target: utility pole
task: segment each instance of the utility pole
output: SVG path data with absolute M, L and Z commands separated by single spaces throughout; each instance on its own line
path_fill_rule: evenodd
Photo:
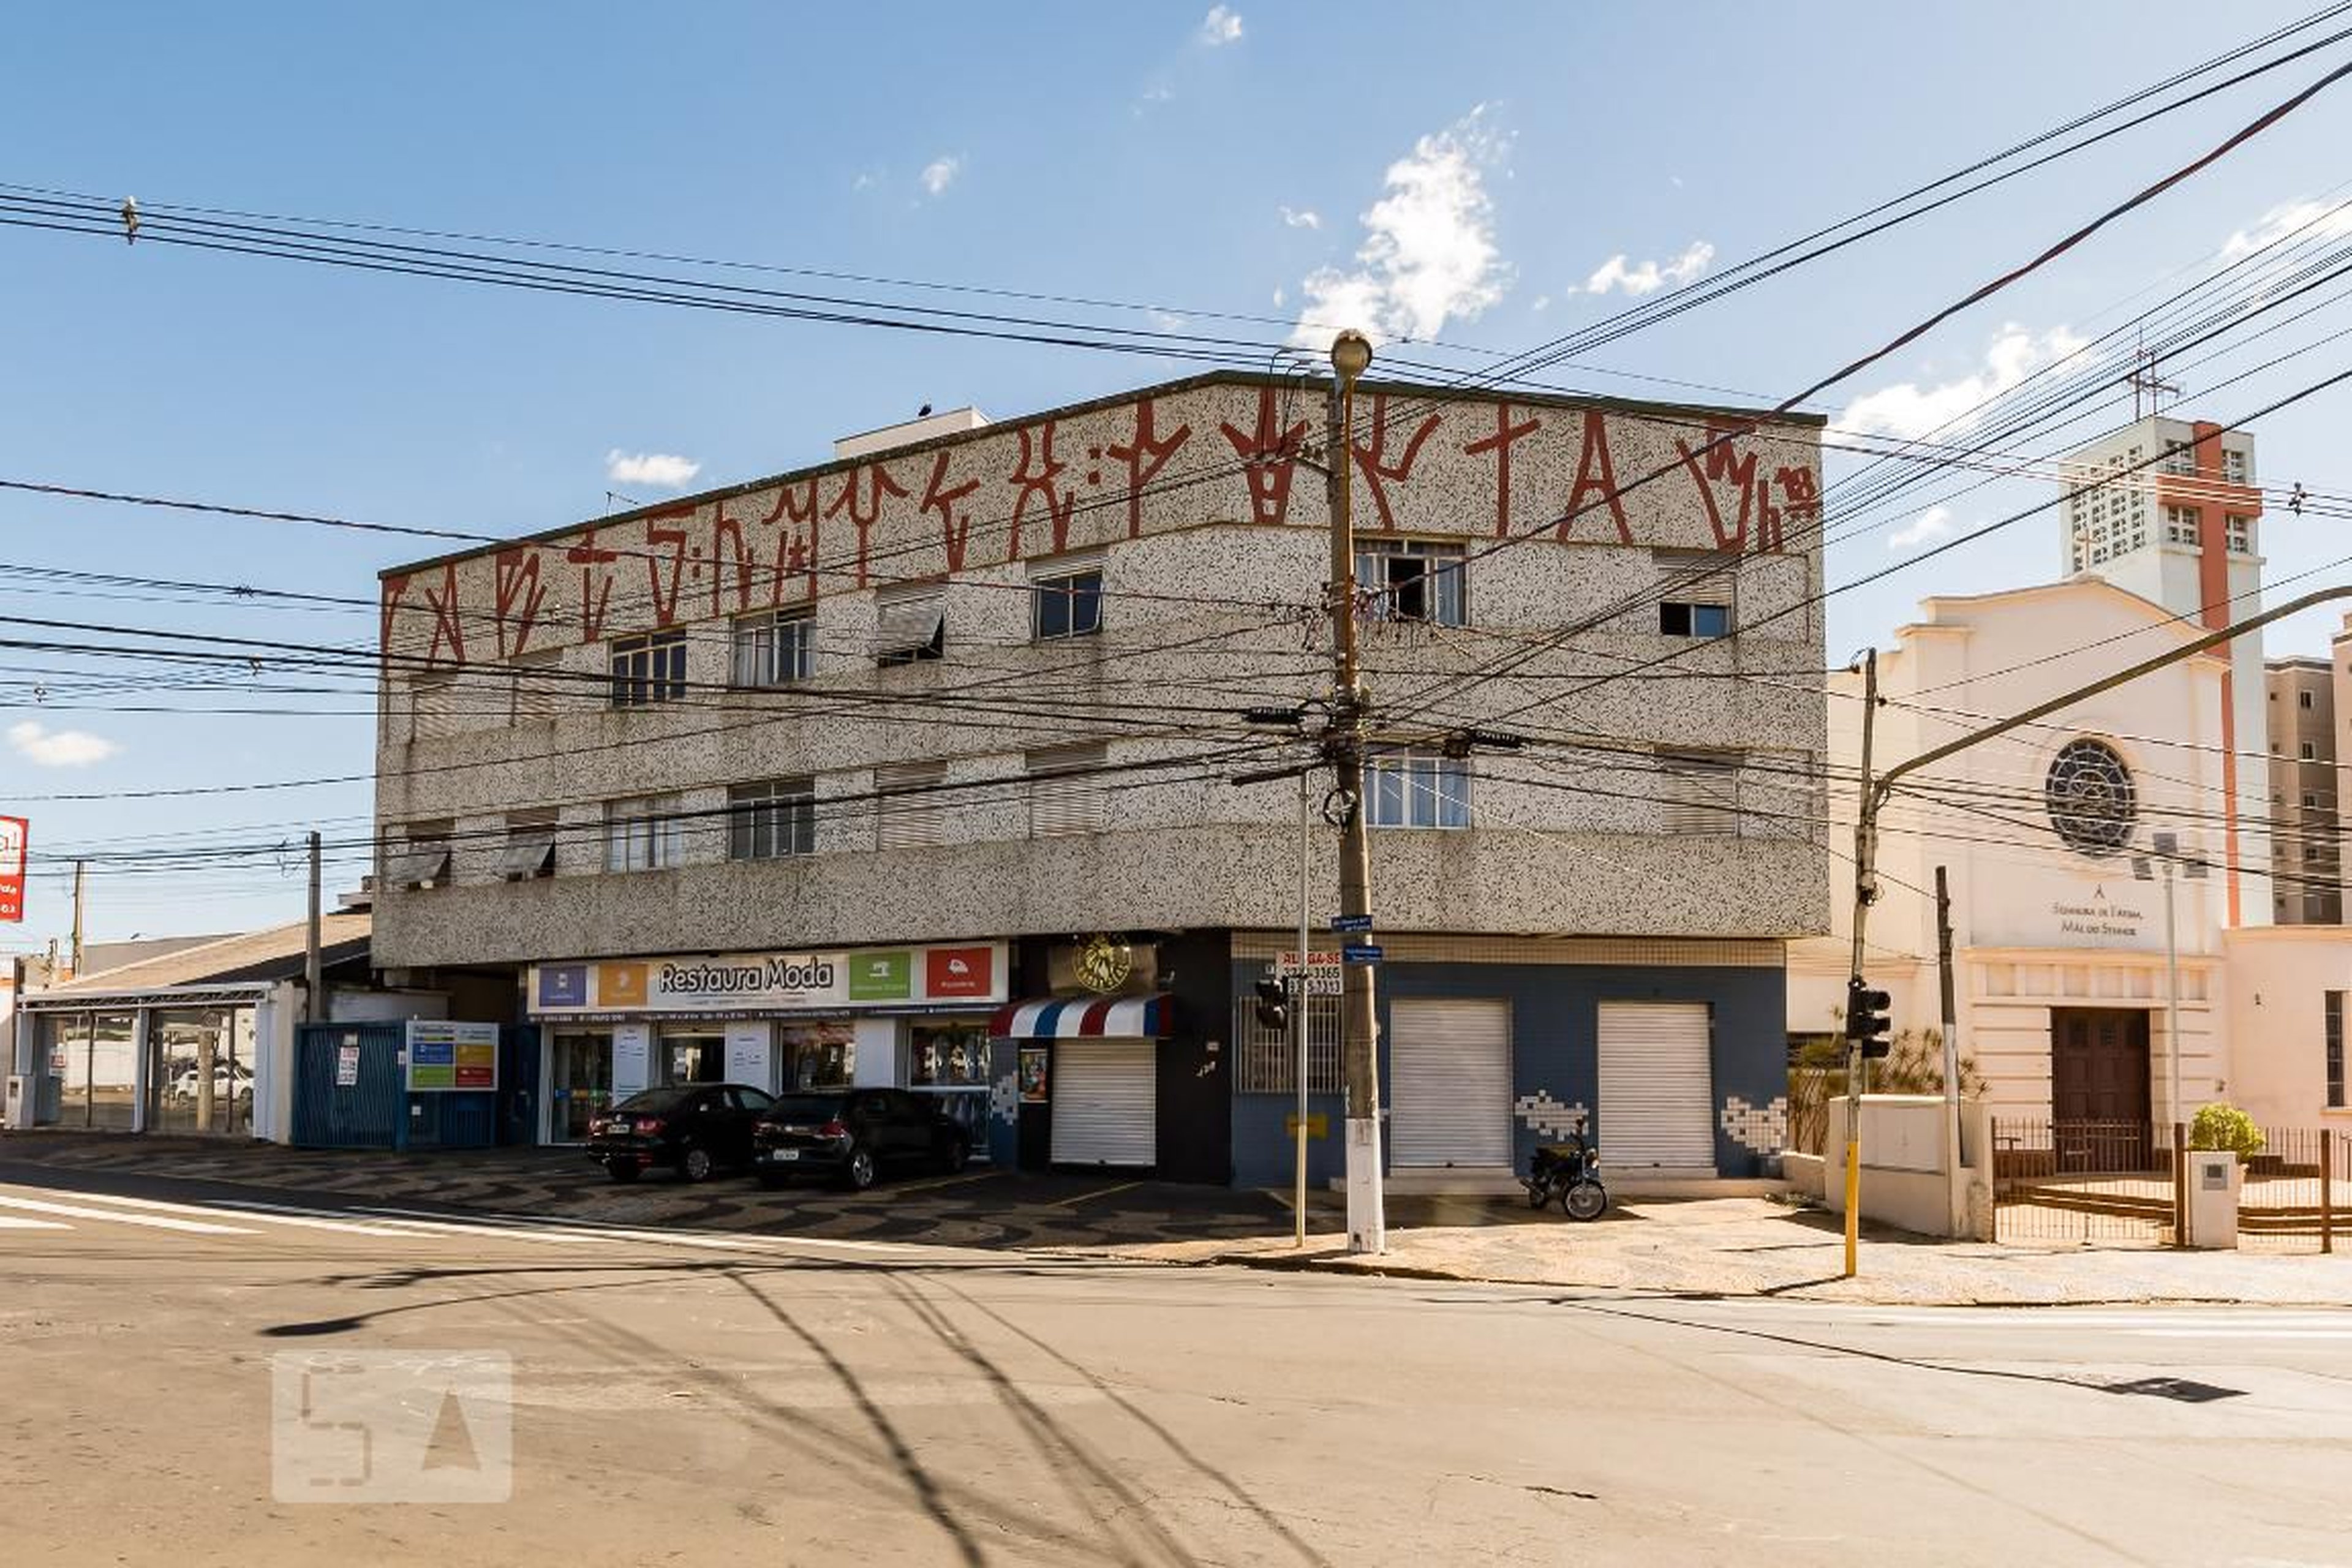
M 74 864 L 73 903 L 70 945 L 70 969 L 73 976 L 79 978 L 83 972 L 84 953 L 86 860 L 77 859 Z
M 1344 918 L 1370 916 L 1369 847 L 1363 807 L 1364 699 L 1358 668 L 1355 619 L 1355 571 L 1349 487 L 1354 384 L 1372 361 L 1372 345 L 1360 331 L 1342 331 L 1330 345 L 1335 384 L 1327 416 L 1330 524 L 1330 575 L 1326 593 L 1335 642 L 1333 720 L 1326 733 L 1336 774 L 1335 796 L 1340 806 L 1339 912 Z M 1386 1250 L 1372 965 L 1349 963 L 1342 967 L 1342 1040 L 1346 1099 L 1346 1198 L 1349 1252 L 1360 1254 Z
M 1946 867 L 1937 865 L 1935 874 L 1946 1125 L 1950 1231 L 1955 1239 L 1961 1237 L 1966 1228 L 1966 1187 L 1962 1172 L 1959 1063 L 1950 902 Z
M 304 971 L 305 984 L 304 1022 L 315 1024 L 326 1021 L 322 997 L 321 908 L 322 897 L 322 853 L 320 834 L 313 829 L 308 836 L 309 866 L 308 918 Z
M 1308 969 L 1310 908 L 1310 829 L 1308 773 L 1303 769 L 1298 772 L 1299 865 L 1298 942 L 1291 1011 L 1292 1026 L 1296 1033 L 1295 1246 L 1305 1247 L 1307 1231 L 1309 1076 Z
M 1860 758 L 1860 792 L 1853 857 L 1856 891 L 1852 922 L 1847 1032 L 1848 1109 L 1844 1176 L 1844 1277 L 1857 1275 L 1860 1191 L 1860 1095 L 1865 1047 L 1855 1011 L 1864 992 L 1864 972 L 1867 910 L 1878 896 L 1874 867 L 1877 833 L 1873 793 L 1872 755 L 1877 694 L 1876 652 L 1866 648 L 1864 658 L 1864 691 Z

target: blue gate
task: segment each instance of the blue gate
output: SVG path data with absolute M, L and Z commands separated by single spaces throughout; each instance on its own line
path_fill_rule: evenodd
M 403 1058 L 405 1026 L 398 1023 L 300 1025 L 297 1031 L 293 1102 L 293 1143 L 301 1147 L 394 1149 L 403 1145 L 406 1100 Z

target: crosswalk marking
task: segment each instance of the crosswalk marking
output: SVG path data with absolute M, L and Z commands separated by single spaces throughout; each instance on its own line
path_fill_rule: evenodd
M 380 1223 L 355 1223 L 348 1219 L 331 1217 L 335 1211 L 233 1199 L 222 1200 L 218 1205 L 204 1205 L 121 1195 L 76 1193 L 77 1200 L 173 1214 L 255 1220 L 269 1224 L 381 1237 L 423 1237 L 428 1233 Z
M 35 1213 L 73 1218 L 95 1219 L 192 1234 L 255 1236 L 256 1232 L 246 1227 L 175 1217 L 158 1214 L 142 1214 L 36 1200 L 0 1196 L 0 1206 Z
M 27 1218 L 0 1215 L 0 1229 L 70 1230 L 71 1226 L 59 1221 Z

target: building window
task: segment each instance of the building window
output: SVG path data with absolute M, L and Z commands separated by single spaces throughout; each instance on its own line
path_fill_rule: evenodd
M 1364 761 L 1369 826 L 1375 827 L 1465 828 L 1470 825 L 1470 774 L 1468 763 L 1431 751 L 1400 749 L 1373 753 Z
M 2226 483 L 2242 486 L 2250 484 L 2249 454 L 2243 449 L 2224 447 L 2222 454 L 2223 479 Z
M 2310 791 L 2303 794 L 2301 803 L 2304 807 L 2308 808 L 2315 806 L 2317 803 L 2317 795 Z
M 892 667 L 943 658 L 945 594 L 944 585 L 933 582 L 880 590 L 877 595 L 877 618 L 874 652 L 878 666 Z
M 730 791 L 730 858 L 737 860 L 761 860 L 814 854 L 815 846 L 814 781 L 810 776 L 763 781 L 733 786 Z
M 400 890 L 418 890 L 447 886 L 452 877 L 454 819 L 411 823 L 402 829 L 400 839 L 385 843 L 383 881 Z
M 2314 694 L 2309 690 L 2303 690 L 2298 692 L 2298 707 L 2304 710 L 2311 710 L 2314 705 Z
M 683 700 L 686 683 L 686 634 L 681 629 L 616 639 L 610 646 L 611 705 L 621 709 Z
M 2315 743 L 2309 742 L 2299 742 L 2298 752 L 2299 759 L 2305 761 L 2315 760 Z
M 1297 1074 L 1297 1044 L 1289 1028 L 1272 1030 L 1257 1020 L 1255 994 L 1236 997 L 1233 1037 L 1237 1053 L 1234 1091 L 1244 1094 L 1296 1094 Z M 1340 1067 L 1340 997 L 1309 994 L 1304 1001 L 1309 1092 L 1337 1094 L 1344 1089 Z
M 774 688 L 806 680 L 812 673 L 814 621 L 812 612 L 802 610 L 762 614 L 736 619 L 732 630 L 731 682 L 738 688 Z
M 1731 610 L 1727 604 L 1696 604 L 1668 601 L 1659 604 L 1661 635 L 1673 637 L 1711 638 L 1728 635 L 1731 629 Z
M 2137 816 L 2136 784 L 2120 754 L 2102 741 L 2086 738 L 2070 742 L 2057 752 L 2045 777 L 2044 802 L 2053 828 L 2072 849 L 2095 858 L 2116 852 L 2127 843 Z
M 2200 513 L 2198 509 L 2168 504 L 2163 510 L 2168 542 L 2195 547 L 2200 543 Z
M 546 807 L 508 813 L 507 837 L 501 851 L 499 872 L 505 881 L 520 881 L 553 876 L 559 821 L 557 808 Z
M 656 870 L 677 867 L 682 860 L 683 830 L 675 796 L 632 797 L 607 803 L 605 809 L 605 869 L 612 872 Z
M 2237 554 L 2249 554 L 2252 553 L 2251 541 L 2252 519 L 2244 514 L 2225 514 L 2225 542 L 2228 552 Z
M 1102 626 L 1103 573 L 1098 565 L 1063 571 L 1033 579 L 1033 637 L 1039 641 L 1060 640 L 1098 634 Z
M 516 725 L 551 721 L 557 715 L 562 681 L 560 650 L 551 649 L 516 657 L 508 666 L 510 684 L 509 693 L 510 722 Z
M 1092 775 L 1108 764 L 1108 745 L 1089 744 L 1050 748 L 1026 753 L 1024 760 L 1028 781 L 1029 835 L 1033 837 L 1101 832 L 1107 820 L 1108 797 L 1102 781 Z
M 1367 600 L 1369 617 L 1381 621 L 1415 622 L 1449 626 L 1466 626 L 1465 546 L 1457 542 L 1383 539 L 1367 546 L 1360 539 L 1356 557 L 1356 577 L 1360 594 Z
M 2321 847 L 2315 844 L 2305 844 L 2304 847 L 2303 858 L 2307 863 L 2317 862 L 2321 858 Z
M 2344 991 L 2325 992 L 2325 1042 L 2326 1104 L 2328 1109 L 2342 1109 L 2347 1107 L 2345 1074 L 2344 1031 Z
M 2193 476 L 2196 470 L 2193 454 L 2189 443 L 2168 440 L 2166 444 L 2166 454 L 2160 466 L 2160 471 L 2168 475 Z
M 939 761 L 884 766 L 875 769 L 873 795 L 877 824 L 877 845 L 881 850 L 938 846 L 943 838 L 944 809 L 939 789 L 946 782 L 946 764 Z
M 1674 836 L 1737 836 L 1740 833 L 1739 772 L 1744 757 L 1736 752 L 1686 752 L 1662 754 L 1657 761 L 1661 780 L 1662 831 Z

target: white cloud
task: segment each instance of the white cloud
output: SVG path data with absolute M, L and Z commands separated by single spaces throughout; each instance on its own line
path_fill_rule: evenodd
M 1286 290 L 1278 285 L 1273 291 L 1272 301 L 1274 308 L 1279 310 L 1285 306 L 1286 298 Z
M 862 171 L 855 176 L 852 187 L 853 191 L 861 192 L 873 188 L 878 184 L 878 175 L 872 172 Z
M 1279 209 L 1283 222 L 1288 226 L 1310 229 L 1319 229 L 1322 221 L 1319 214 L 1311 209 L 1295 209 L 1284 205 Z
M 1204 18 L 1200 30 L 1200 37 L 1206 45 L 1213 47 L 1238 42 L 1244 36 L 1243 19 L 1239 13 L 1223 3 L 1213 6 Z
M 1884 434 L 1913 440 L 1938 431 L 1965 429 L 1980 416 L 1979 405 L 2011 390 L 2033 373 L 2086 349 L 2087 342 L 2063 324 L 2038 335 L 2020 324 L 2007 323 L 1999 330 L 1979 368 L 1951 381 L 1930 384 L 1900 383 L 1854 399 L 1833 423 L 1836 429 L 1852 434 Z
M 1548 310 L 1551 302 L 1550 297 L 1547 295 L 1538 297 L 1532 301 L 1530 308 L 1534 312 L 1542 312 Z
M 646 485 L 670 489 L 683 489 L 699 473 L 700 464 L 681 456 L 657 453 L 626 454 L 616 448 L 607 453 L 607 477 L 612 483 Z
M 1604 295 L 1615 289 L 1633 296 L 1647 295 L 1665 286 L 1680 286 L 1704 272 L 1711 262 L 1716 249 L 1707 240 L 1696 240 L 1679 256 L 1664 263 L 1652 258 L 1632 266 L 1623 253 L 1612 256 L 1590 277 L 1585 289 L 1596 295 Z
M 2270 209 L 2253 227 L 2234 232 L 2222 247 L 2223 259 L 2234 262 L 2293 234 L 2294 243 L 2321 238 L 2339 238 L 2352 234 L 2352 205 L 2331 205 L 2308 200 L 2290 203 Z
M 1948 533 L 1953 524 L 1953 517 L 1948 506 L 1937 505 L 1927 509 L 1910 525 L 1889 535 L 1886 543 L 1890 551 L 1907 550 Z
M 1148 313 L 1155 327 L 1164 331 L 1176 331 L 1189 325 L 1189 319 L 1183 315 L 1157 309 L 1150 309 Z
M 51 731 L 37 721 L 26 721 L 12 725 L 7 731 L 8 742 L 17 752 L 37 765 L 47 767 L 79 767 L 96 763 L 116 754 L 120 749 L 116 742 L 90 732 L 71 730 Z
M 942 195 L 961 174 L 963 159 L 959 155 L 943 155 L 925 166 L 918 176 L 927 193 L 933 197 Z
M 1511 274 L 1496 246 L 1486 177 L 1507 159 L 1509 141 L 1486 121 L 1483 105 L 1444 130 L 1420 138 L 1412 152 L 1385 170 L 1383 196 L 1360 217 L 1365 236 L 1350 269 L 1323 268 L 1303 280 L 1304 308 L 1290 342 L 1304 348 L 1325 349 L 1340 328 L 1355 326 L 1376 340 L 1434 337 L 1451 318 L 1473 319 L 1504 297 Z

